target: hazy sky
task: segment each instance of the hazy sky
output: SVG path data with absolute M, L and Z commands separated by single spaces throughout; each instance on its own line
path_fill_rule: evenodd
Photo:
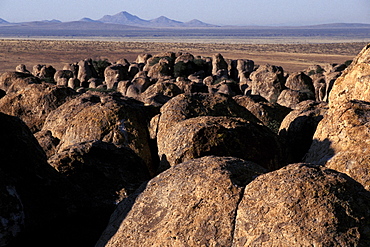
M 72 21 L 87 17 L 93 19 L 98 19 L 107 14 L 112 15 L 122 11 L 126 11 L 147 20 L 156 18 L 162 15 L 166 16 L 171 19 L 182 21 L 188 21 L 192 19 L 198 19 L 212 24 L 225 25 L 297 25 L 328 23 L 347 22 L 370 23 L 370 0 L 256 0 L 162 0 L 76 0 L 0 0 L 0 17 L 10 22 L 16 22 L 57 19 L 63 21 Z

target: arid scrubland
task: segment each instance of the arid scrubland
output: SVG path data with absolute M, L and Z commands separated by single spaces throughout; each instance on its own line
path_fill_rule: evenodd
M 36 64 L 44 64 L 51 65 L 57 69 L 61 69 L 65 63 L 73 63 L 88 58 L 97 59 L 107 59 L 110 61 L 116 61 L 124 58 L 130 61 L 134 61 L 138 54 L 145 53 L 157 54 L 163 52 L 169 51 L 176 52 L 188 52 L 198 56 L 211 56 L 216 53 L 220 53 L 227 59 L 249 59 L 255 61 L 256 64 L 271 64 L 283 67 L 285 71 L 292 72 L 296 72 L 304 69 L 313 64 L 338 63 L 342 63 L 353 58 L 362 48 L 367 43 L 291 44 L 228 44 L 216 43 L 212 44 L 202 43 L 176 43 L 154 42 L 127 42 L 105 41 L 84 41 L 62 40 L 18 40 L 4 39 L 0 41 L 0 73 L 13 70 L 19 64 L 25 64 L 27 68 L 31 68 Z

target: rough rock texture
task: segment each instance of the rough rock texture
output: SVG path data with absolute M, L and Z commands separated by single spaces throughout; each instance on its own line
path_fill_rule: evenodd
M 40 78 L 35 77 L 31 74 L 27 73 L 13 72 L 4 72 L 0 77 L 0 89 L 4 90 L 7 93 L 15 92 L 22 89 L 28 85 L 31 84 L 38 84 L 42 82 L 38 79 Z
M 226 70 L 227 73 L 228 65 L 222 55 L 218 53 L 212 56 L 212 75 L 217 76 L 219 71 L 222 70 Z
M 108 94 L 96 92 L 88 92 L 64 104 L 48 115 L 44 125 L 43 130 L 50 130 L 55 138 L 61 139 L 58 150 L 61 150 L 70 145 L 93 140 L 100 140 L 106 142 L 110 142 L 118 146 L 127 146 L 134 150 L 145 162 L 147 165 L 151 165 L 151 153 L 148 145 L 149 135 L 147 127 L 148 120 L 142 103 L 132 99 L 125 97 L 118 93 L 110 93 Z
M 77 79 L 82 83 L 80 84 L 84 87 L 88 87 L 88 83 L 87 83 L 90 78 L 97 78 L 98 76 L 98 75 L 92 63 L 92 60 L 90 59 L 86 59 L 78 62 L 78 70 Z
M 245 108 L 239 105 L 231 98 L 219 94 L 197 93 L 192 94 L 181 94 L 173 98 L 161 108 L 161 116 L 159 126 L 161 132 L 172 126 L 176 123 L 193 117 L 204 116 L 221 116 L 240 117 L 253 122 L 259 122 L 259 120 Z
M 276 103 L 280 94 L 284 88 L 285 81 L 284 72 L 282 68 L 277 66 L 268 65 L 261 66 L 249 76 L 252 81 L 251 86 L 251 93 L 254 95 L 259 95 L 263 97 L 267 100 L 272 103 Z
M 370 246 L 370 194 L 358 183 L 344 174 L 326 168 L 308 164 L 293 164 L 279 170 L 260 176 L 246 186 L 243 198 L 238 208 L 233 246 L 364 246 Z
M 278 133 L 281 123 L 290 111 L 292 110 L 288 108 L 280 105 L 276 103 L 270 103 L 265 100 L 261 97 L 249 96 L 235 96 L 233 99 L 240 105 L 244 107 L 248 110 L 262 122 L 266 126 L 271 129 L 274 133 Z
M 170 82 L 164 82 L 160 81 L 148 87 L 145 92 L 140 95 L 139 98 L 142 102 L 156 106 L 161 106 L 171 99 L 172 98 L 182 93 L 182 92 L 179 87 L 175 84 Z
M 237 206 L 241 198 L 243 187 L 259 175 L 263 173 L 264 169 L 253 163 L 234 158 L 210 156 L 192 160 L 171 168 L 157 176 L 142 188 L 141 194 L 123 201 L 112 216 L 109 224 L 96 246 L 100 247 L 105 246 L 199 246 L 231 246 Z
M 312 141 L 313 136 L 320 121 L 321 121 L 328 110 L 327 103 L 323 102 L 305 101 L 298 105 L 296 109 L 288 114 L 284 119 L 281 124 L 279 131 L 279 137 L 281 138 L 286 154 L 287 164 L 292 163 L 301 162 L 304 156 L 310 148 Z
M 354 60 L 352 64 L 343 73 L 335 82 L 329 98 L 329 109 L 327 114 L 319 124 L 315 133 L 313 143 L 306 157 L 306 161 L 324 164 L 328 167 L 347 174 L 362 184 L 366 189 L 370 190 L 370 157 L 368 149 L 370 144 L 369 128 L 370 114 L 370 45 L 367 45 L 362 51 Z
M 117 87 L 118 82 L 124 80 L 126 80 L 128 76 L 128 67 L 121 64 L 115 64 L 107 67 L 104 72 L 105 82 L 107 86 L 108 89 L 112 89 L 113 87 Z
M 99 141 L 90 141 L 70 146 L 49 158 L 48 162 L 52 166 L 60 173 L 64 174 L 73 184 L 77 185 L 84 190 L 89 197 L 99 204 L 113 205 L 129 195 L 133 192 L 144 182 L 150 179 L 148 171 L 144 163 L 131 149 L 124 147 L 119 148 L 112 144 Z
M 312 95 L 314 95 L 315 90 L 314 88 L 312 79 L 308 76 L 302 72 L 298 72 L 290 74 L 286 81 L 285 85 L 286 87 L 296 91 L 306 92 Z
M 69 80 L 74 78 L 74 75 L 72 71 L 70 70 L 58 70 L 54 75 L 54 80 L 57 85 L 66 86 L 68 86 L 68 82 Z
M 178 164 L 191 159 L 209 155 L 230 156 L 236 157 L 255 162 L 269 170 L 278 169 L 280 164 L 281 150 L 277 138 L 267 127 L 250 122 L 240 118 L 202 116 L 184 120 L 173 125 L 174 126 L 161 133 L 161 138 L 158 138 L 158 151 L 161 162 L 160 169 L 164 169 Z
M 0 99 L 0 111 L 7 114 L 19 117 L 24 121 L 34 134 L 41 129 L 48 114 L 70 99 L 72 97 L 76 95 L 75 91 L 69 88 L 54 85 L 46 83 L 40 84 L 32 84 L 28 85 L 14 93 L 8 93 L 7 95 Z

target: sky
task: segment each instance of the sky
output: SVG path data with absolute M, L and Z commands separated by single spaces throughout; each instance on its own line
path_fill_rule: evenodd
M 63 21 L 74 21 L 87 17 L 95 20 L 107 15 L 113 15 L 122 11 L 126 11 L 143 19 L 148 20 L 156 18 L 163 15 L 171 19 L 186 22 L 195 18 L 208 23 L 220 25 L 308 25 L 330 23 L 370 23 L 370 0 L 268 0 L 178 0 L 76 0 L 0 0 L 0 17 L 10 22 L 20 22 L 57 19 Z

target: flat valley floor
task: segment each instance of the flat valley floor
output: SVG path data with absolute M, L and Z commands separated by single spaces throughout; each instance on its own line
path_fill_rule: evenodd
M 321 65 L 329 63 L 336 63 L 340 64 L 355 57 L 367 43 L 363 42 L 329 43 L 285 44 L 265 44 L 215 43 L 209 43 L 201 42 L 197 43 L 185 42 L 119 41 L 81 40 L 67 40 L 59 39 L 55 40 L 33 39 L 0 39 L 0 73 L 10 71 L 14 71 L 16 66 L 20 64 L 25 64 L 28 70 L 32 71 L 32 67 L 37 64 L 51 65 L 57 69 L 62 69 L 63 65 L 67 63 L 74 63 L 87 58 L 91 58 L 95 60 L 104 59 L 108 59 L 111 63 L 124 58 L 131 62 L 135 61 L 138 54 L 145 53 L 149 53 L 153 55 L 168 51 L 175 52 L 188 52 L 196 56 L 211 56 L 216 53 L 221 53 L 225 59 L 249 59 L 254 61 L 258 65 L 268 64 L 282 66 L 286 72 L 291 72 L 301 71 L 312 65 L 317 64 Z

